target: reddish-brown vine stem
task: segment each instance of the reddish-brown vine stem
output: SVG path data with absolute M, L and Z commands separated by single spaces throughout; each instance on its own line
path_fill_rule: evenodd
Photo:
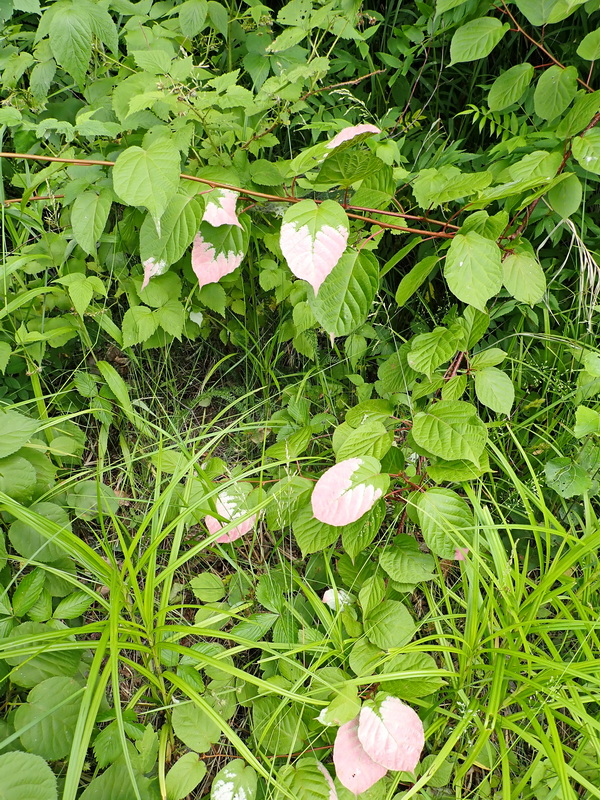
M 220 188 L 232 190 L 249 197 L 255 197 L 274 202 L 297 203 L 300 199 L 287 195 L 282 196 L 251 190 L 225 183 L 217 182 L 181 172 L 180 178 L 202 183 L 213 188 Z M 24 159 L 67 164 L 78 166 L 114 166 L 115 162 L 89 159 L 72 159 L 57 157 L 22 153 L 0 152 L 0 158 Z M 430 231 L 398 225 L 347 211 L 348 217 L 384 228 L 436 238 L 453 238 L 454 234 L 450 233 Z M 377 209 L 359 207 L 356 209 L 371 214 L 381 214 L 388 216 L 412 219 L 425 222 L 435 222 L 427 218 L 421 218 L 402 214 L 398 212 L 388 212 Z M 436 224 L 444 225 L 446 224 L 435 220 Z M 318 204 L 323 201 L 315 200 Z M 354 209 L 353 205 L 347 209 Z

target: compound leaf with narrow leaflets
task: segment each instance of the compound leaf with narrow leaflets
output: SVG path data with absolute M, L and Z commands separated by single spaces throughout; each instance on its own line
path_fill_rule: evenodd
M 450 48 L 451 64 L 473 61 L 487 56 L 501 40 L 510 27 L 509 23 L 503 23 L 495 17 L 482 17 L 471 21 L 458 28 L 452 38 Z
M 423 724 L 414 710 L 395 697 L 387 695 L 382 699 L 378 698 L 366 701 L 359 714 L 358 737 L 365 751 L 374 761 L 391 770 L 413 772 L 418 762 L 425 743 Z
M 502 263 L 502 272 L 504 286 L 515 299 L 533 305 L 541 301 L 546 290 L 546 281 L 544 271 L 534 255 L 526 252 L 516 252 L 506 257 Z
M 15 716 L 15 726 L 17 730 L 25 728 L 20 738 L 21 742 L 26 749 L 50 761 L 61 759 L 69 753 L 73 740 L 80 707 L 82 690 L 80 685 L 75 679 L 64 677 L 52 677 L 39 683 L 30 691 L 26 702 L 18 707 Z
M 133 206 L 141 206 L 147 208 L 154 220 L 159 236 L 161 232 L 160 220 L 176 193 L 179 184 L 180 154 L 175 144 L 168 139 L 160 138 L 151 142 L 146 149 L 138 146 L 129 147 L 119 155 L 113 168 L 113 185 L 116 193 L 125 204 Z
M 535 113 L 543 119 L 551 120 L 563 113 L 575 97 L 577 89 L 577 71 L 575 67 L 569 67 L 565 68 L 554 65 L 545 70 L 538 81 L 534 94 L 534 103 Z
M 3 797 L 7 800 L 57 800 L 58 796 L 56 776 L 43 758 L 33 754 L 16 751 L 0 754 L 0 784 L 2 788 Z
M 466 547 L 464 540 L 471 541 L 475 524 L 473 514 L 465 500 L 452 490 L 441 488 L 432 488 L 416 497 L 416 505 L 417 515 L 424 539 L 429 548 L 439 557 L 447 559 L 453 559 L 458 548 Z
M 514 66 L 502 73 L 493 83 L 488 96 L 488 105 L 491 111 L 501 111 L 517 102 L 522 96 L 530 84 L 534 74 L 534 67 L 527 62 Z
M 345 336 L 351 333 L 364 323 L 376 294 L 379 284 L 379 270 L 377 261 L 372 254 L 364 250 L 360 251 L 351 250 L 343 254 L 322 285 L 317 296 L 308 300 L 315 317 L 319 323 L 331 337 Z
M 194 791 L 206 775 L 207 769 L 205 762 L 200 759 L 197 753 L 193 752 L 188 752 L 179 757 L 167 773 L 165 782 L 166 786 L 167 800 L 182 800 Z
M 493 366 L 490 366 L 474 372 L 475 389 L 478 400 L 484 405 L 498 413 L 510 415 L 514 402 L 515 392 L 513 382 L 507 374 Z
M 95 253 L 97 243 L 105 227 L 112 204 L 112 192 L 108 189 L 103 189 L 98 192 L 94 191 L 83 192 L 75 199 L 71 212 L 71 223 L 76 241 L 85 252 L 91 255 Z
M 458 299 L 484 312 L 487 301 L 501 290 L 502 282 L 502 271 L 501 252 L 497 244 L 475 232 L 470 230 L 466 235 L 458 234 L 453 239 L 447 254 L 444 272 L 449 288 Z
M 468 460 L 478 465 L 488 437 L 487 430 L 482 421 L 478 418 L 475 407 L 469 403 L 462 401 L 441 400 L 423 412 L 417 413 L 414 417 L 412 434 L 417 444 L 434 455 L 447 460 Z
M 226 764 L 215 776 L 211 787 L 211 800 L 218 800 L 225 797 L 229 800 L 255 800 L 257 789 L 257 775 L 254 769 L 246 764 L 242 759 L 234 759 Z
M 295 276 L 308 282 L 317 295 L 322 284 L 342 257 L 347 245 L 349 230 L 348 218 L 343 208 L 337 203 L 331 200 L 326 200 L 318 205 L 312 200 L 304 200 L 289 207 L 284 215 L 281 228 L 280 241 L 281 249 L 290 269 Z
M 199 195 L 194 185 L 194 192 L 181 190 L 173 197 L 161 219 L 161 234 L 158 234 L 151 216 L 146 217 L 140 229 L 140 258 L 145 268 L 143 288 L 154 275 L 161 274 L 166 268 L 180 260 L 198 232 L 204 211 L 203 195 Z
M 222 225 L 215 227 L 203 220 L 195 237 L 192 252 L 192 267 L 201 288 L 207 284 L 216 283 L 223 277 L 229 274 L 239 267 L 244 258 L 248 242 L 248 233 L 245 227 L 239 227 L 235 225 Z
M 328 469 L 317 482 L 311 497 L 311 506 L 315 518 L 322 522 L 335 527 L 347 525 L 360 519 L 385 492 L 389 484 L 389 476 L 380 473 L 380 462 L 370 456 L 349 458 Z

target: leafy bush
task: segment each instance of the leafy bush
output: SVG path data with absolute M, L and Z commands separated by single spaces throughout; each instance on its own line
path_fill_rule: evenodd
M 594 335 L 600 289 L 596 186 L 600 172 L 600 92 L 594 90 L 600 2 L 458 0 L 363 4 L 358 0 L 292 0 L 288 3 L 128 0 L 11 0 L 2 6 L 2 306 L 0 316 L 0 513 L 4 532 L 0 549 L 0 678 L 4 700 L 0 769 L 6 799 L 296 798 L 599 797 L 596 651 L 600 362 Z

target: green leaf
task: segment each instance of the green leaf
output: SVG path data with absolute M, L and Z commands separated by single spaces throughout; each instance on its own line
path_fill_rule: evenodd
M 438 206 L 476 193 L 486 188 L 492 181 L 492 176 L 490 172 L 461 173 L 455 166 L 445 165 L 438 169 L 422 169 L 413 182 L 412 187 L 417 202 L 422 208 L 427 209 L 433 206 Z
M 9 360 L 11 356 L 12 352 L 10 344 L 6 342 L 0 341 L 0 373 L 5 374 L 6 369 L 8 365 Z
M 592 128 L 579 137 L 575 137 L 572 142 L 572 149 L 573 155 L 582 167 L 587 170 L 596 174 L 600 174 L 600 129 L 596 128 Z
M 0 458 L 3 458 L 15 452 L 28 442 L 33 435 L 37 430 L 39 426 L 38 422 L 12 409 L 5 410 L 0 410 Z
M 92 780 L 81 795 L 79 800 L 132 800 L 136 795 L 132 787 L 132 777 L 122 757 L 118 763 L 113 764 L 103 773 Z M 133 772 L 133 778 L 137 792 L 141 800 L 156 800 L 160 797 L 156 780 L 147 778 L 134 765 Z
M 570 110 L 561 121 L 556 130 L 556 135 L 560 140 L 570 138 L 584 129 L 590 123 L 594 116 L 600 109 L 600 91 L 590 93 L 582 91 Z
M 79 481 L 67 495 L 67 503 L 77 517 L 88 520 L 96 519 L 100 515 L 114 514 L 118 509 L 120 503 L 112 488 L 96 480 Z
M 222 599 L 225 595 L 225 588 L 222 580 L 218 575 L 208 572 L 203 572 L 193 578 L 190 582 L 190 587 L 195 597 L 202 602 L 216 602 Z
M 463 401 L 449 401 L 443 400 L 431 406 L 427 411 L 417 413 L 414 417 L 412 432 L 415 442 L 429 452 L 447 460 L 467 460 L 478 464 L 487 440 L 487 429 L 478 417 L 474 406 Z
M 167 800 L 182 800 L 188 795 L 192 793 L 201 782 L 206 774 L 207 768 L 205 762 L 201 760 L 197 754 L 193 752 L 188 752 L 181 756 L 170 769 L 166 776 L 166 780 Z
M 180 29 L 185 37 L 192 38 L 199 34 L 204 29 L 208 11 L 208 3 L 204 0 L 186 0 L 179 8 L 179 16 L 178 14 Z
M 469 365 L 471 372 L 488 367 L 496 366 L 504 361 L 508 354 L 502 349 L 492 347 L 479 352 L 473 355 L 470 359 Z
M 600 414 L 595 410 L 581 405 L 576 408 L 576 420 L 574 428 L 574 435 L 578 438 L 582 438 L 590 434 L 596 434 L 600 433 Z
M 344 188 L 348 188 L 353 184 L 375 173 L 384 167 L 384 162 L 369 151 L 359 150 L 345 150 L 335 153 L 326 159 L 319 172 L 315 181 L 316 183 L 338 185 Z
M 185 311 L 182 303 L 177 300 L 169 300 L 154 312 L 155 319 L 162 328 L 169 334 L 181 341 L 185 322 Z
M 160 219 L 175 195 L 179 184 L 180 154 L 174 143 L 163 137 L 153 141 L 146 149 L 136 146 L 129 147 L 118 156 L 112 171 L 114 190 L 123 202 L 132 206 L 142 206 L 148 209 L 154 220 L 158 234 L 161 235 Z
M 430 274 L 436 265 L 440 260 L 438 256 L 427 256 L 416 264 L 401 280 L 395 295 L 396 302 L 401 307 L 414 295 Z
M 8 537 L 15 550 L 26 559 L 49 563 L 61 558 L 66 554 L 64 548 L 48 539 L 38 532 L 36 528 L 17 519 L 8 528 Z M 40 502 L 31 507 L 32 511 L 62 527 L 66 531 L 71 532 L 71 525 L 68 514 L 61 506 L 47 502 Z
M 551 120 L 563 113 L 575 97 L 577 89 L 577 70 L 573 66 L 565 68 L 554 65 L 544 71 L 537 84 L 534 94 L 534 103 L 535 113 L 543 119 Z
M 38 600 L 44 587 L 45 579 L 45 573 L 41 568 L 36 568 L 22 578 L 12 596 L 12 603 L 14 615 L 18 617 L 23 617 Z
M 18 502 L 26 502 L 31 499 L 36 483 L 36 474 L 35 469 L 31 463 L 25 458 L 16 453 L 0 460 L 0 490 Z
M 260 185 L 271 186 L 276 186 L 281 184 L 283 180 L 282 175 L 276 164 L 266 159 L 259 159 L 249 164 L 250 173 L 253 182 Z
M 92 29 L 90 17 L 86 10 L 78 4 L 65 0 L 56 4 L 49 28 L 49 38 L 51 50 L 56 62 L 70 74 L 79 85 L 83 84 L 91 56 L 92 48 Z
M 432 332 L 418 335 L 411 340 L 411 349 L 407 356 L 408 363 L 412 369 L 418 372 L 425 373 L 430 379 L 435 369 L 452 358 L 457 351 L 457 338 L 454 332 L 442 327 L 436 327 Z
M 547 485 L 564 498 L 569 498 L 581 495 L 587 492 L 592 486 L 592 480 L 583 467 L 577 464 L 570 459 L 565 457 L 561 457 L 550 460 L 546 463 L 544 469 Z
M 73 678 L 53 677 L 41 682 L 30 691 L 26 702 L 17 709 L 15 717 L 15 730 L 32 725 L 21 736 L 21 742 L 26 749 L 50 761 L 55 761 L 68 755 L 73 742 L 81 701 L 82 688 Z
M 313 432 L 309 426 L 305 426 L 292 434 L 285 439 L 272 445 L 266 449 L 265 454 L 269 457 L 278 460 L 289 462 L 294 460 L 305 451 L 311 441 Z
M 94 601 L 94 597 L 83 591 L 75 591 L 63 598 L 58 605 L 52 614 L 53 618 L 58 620 L 75 619 L 81 616 L 90 606 Z
M 372 456 L 380 460 L 390 448 L 394 439 L 393 432 L 386 429 L 381 421 L 368 419 L 349 434 L 335 452 L 338 462 L 350 458 L 364 456 Z
M 563 219 L 567 219 L 577 212 L 581 204 L 583 193 L 583 189 L 580 180 L 574 173 L 570 173 L 567 178 L 548 192 L 547 198 L 553 209 Z
M 273 499 L 266 509 L 266 520 L 268 529 L 274 532 L 290 526 L 298 509 L 307 504 L 314 485 L 310 480 L 297 475 L 291 475 L 283 478 L 272 486 L 267 495 Z
M 337 797 L 331 790 L 330 785 L 323 773 L 324 767 L 320 767 L 320 762 L 312 758 L 303 758 L 296 762 L 295 766 L 287 765 L 281 769 L 278 776 L 280 780 L 287 788 L 293 800 L 329 800 L 333 797 Z M 278 791 L 274 800 L 283 800 L 284 794 Z M 210 800 L 218 800 L 218 795 L 213 795 Z M 244 800 L 241 796 L 238 800 Z
M 497 244 L 471 230 L 467 235 L 457 234 L 453 239 L 447 254 L 444 272 L 449 288 L 457 298 L 483 312 L 487 301 L 501 290 L 502 282 L 502 271 L 501 252 Z
M 457 548 L 462 548 L 466 546 L 464 540 L 470 541 L 474 531 L 475 523 L 472 512 L 464 499 L 450 489 L 434 488 L 418 495 L 416 502 L 417 515 L 424 539 L 428 547 L 439 557 L 447 559 L 454 559 Z
M 379 286 L 379 273 L 377 260 L 366 250 L 359 251 L 352 250 L 344 254 L 320 287 L 317 297 L 310 297 L 309 303 L 318 322 L 332 338 L 350 334 L 365 322 Z
M 342 545 L 344 550 L 349 556 L 353 560 L 369 546 L 375 538 L 379 532 L 385 516 L 386 510 L 384 501 L 380 500 L 373 507 L 362 519 L 351 525 L 342 528 Z
M 544 271 L 535 257 L 527 251 L 508 255 L 502 263 L 503 283 L 511 295 L 521 302 L 533 305 L 541 301 L 546 291 L 546 281 Z
M 585 36 L 580 43 L 576 51 L 579 56 L 585 60 L 594 61 L 600 57 L 600 29 L 596 29 Z
M 516 5 L 521 12 L 528 20 L 533 25 L 539 26 L 560 21 L 568 16 L 580 2 L 571 0 L 515 0 Z
M 391 545 L 387 545 L 379 554 L 379 563 L 382 569 L 394 580 L 398 582 L 415 585 L 423 581 L 432 580 L 435 576 L 434 572 L 435 564 L 432 556 L 421 551 L 417 542 L 412 536 L 403 534 L 396 537 Z
M 412 639 L 416 631 L 416 624 L 404 604 L 398 601 L 386 600 L 370 613 L 364 621 L 365 634 L 370 642 L 384 650 L 403 646 Z
M 152 336 L 158 327 L 159 321 L 152 309 L 142 305 L 129 308 L 124 314 L 122 327 L 123 329 L 123 347 L 127 348 L 144 342 Z
M 221 729 L 211 717 L 204 711 L 191 702 L 180 702 L 172 709 L 172 723 L 175 734 L 187 747 L 199 753 L 207 752 L 214 743 L 218 741 L 221 735 Z
M 421 652 L 400 653 L 386 661 L 381 668 L 382 674 L 397 673 L 426 672 L 427 674 L 416 677 L 405 677 L 397 678 L 391 681 L 386 680 L 383 685 L 388 692 L 404 700 L 410 700 L 421 697 L 426 697 L 439 689 L 446 682 L 439 675 L 440 671 L 431 655 Z
M 108 189 L 104 189 L 99 192 L 92 191 L 84 192 L 76 198 L 71 211 L 71 222 L 75 239 L 85 252 L 91 255 L 96 252 L 96 245 L 105 227 L 112 204 L 112 192 Z
M 215 0 L 209 0 L 208 5 L 208 12 L 210 20 L 215 30 L 218 31 L 226 40 L 228 37 L 228 26 L 229 20 L 227 8 Z
M 476 372 L 474 376 L 475 384 L 475 389 L 478 400 L 484 405 L 499 413 L 510 415 L 514 401 L 515 392 L 513 383 L 509 376 L 503 371 L 492 366 L 486 367 Z
M 336 542 L 342 532 L 342 528 L 324 523 L 316 519 L 313 514 L 311 505 L 309 503 L 297 513 L 293 521 L 293 530 L 295 538 L 304 556 L 308 554 L 322 550 Z
M 15 751 L 0 755 L 0 785 L 2 789 L 3 800 L 58 800 L 57 782 L 56 777 L 51 769 L 43 758 L 29 753 Z
M 131 53 L 138 67 L 142 70 L 151 74 L 165 74 L 169 72 L 171 66 L 172 58 L 165 50 L 158 49 L 156 50 L 138 50 Z
M 510 27 L 508 23 L 502 23 L 499 19 L 492 17 L 482 17 L 462 25 L 454 34 L 450 44 L 451 65 L 483 58 L 490 54 L 495 47 L 501 40 Z
M 300 716 L 300 707 L 295 703 L 282 707 L 279 697 L 263 697 L 254 701 L 252 707 L 252 731 L 253 737 L 262 750 L 272 754 L 291 753 L 301 748 L 307 736 L 306 726 Z
M 534 74 L 534 68 L 528 61 L 514 66 L 501 74 L 493 83 L 488 96 L 488 105 L 491 111 L 500 111 L 516 103 L 522 96 L 530 84 Z
M 54 629 L 45 624 L 33 622 L 25 622 L 13 628 L 5 642 L 7 654 L 3 659 L 14 668 L 11 674 L 11 681 L 20 687 L 31 688 L 36 686 L 44 680 L 51 677 L 71 677 L 77 672 L 81 656 L 81 651 L 68 650 L 52 652 L 52 643 L 39 641 L 40 636 L 46 636 L 52 633 Z M 25 656 L 18 651 L 25 649 L 30 650 L 35 648 L 35 655 L 28 652 Z M 29 640 L 21 642 L 22 638 Z

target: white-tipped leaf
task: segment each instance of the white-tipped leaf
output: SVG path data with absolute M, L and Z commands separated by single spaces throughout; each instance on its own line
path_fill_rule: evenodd
M 246 230 L 235 225 L 223 225 L 216 227 L 206 222 L 202 222 L 194 240 L 191 260 L 193 270 L 197 277 L 200 287 L 212 283 L 216 283 L 224 276 L 232 272 L 239 267 L 244 257 L 247 243 L 247 235 Z
M 386 774 L 387 769 L 374 761 L 365 751 L 358 737 L 359 717 L 341 726 L 338 730 L 334 744 L 333 757 L 337 778 L 345 788 L 357 795 L 361 794 L 366 791 Z
M 223 225 L 232 225 L 242 228 L 242 226 L 238 219 L 236 211 L 236 205 L 239 193 L 229 189 L 216 188 L 204 196 L 206 202 L 203 221 L 208 223 L 215 227 L 219 227 Z
M 380 464 L 374 457 L 364 457 L 346 459 L 327 470 L 316 483 L 311 498 L 311 504 L 314 517 L 321 522 L 334 526 L 343 526 L 356 521 L 369 511 L 386 490 L 389 483 L 389 477 L 380 473 Z
M 151 278 L 161 275 L 167 270 L 167 263 L 163 260 L 156 260 L 152 256 L 143 262 L 144 276 L 140 291 L 144 290 L 147 286 Z
M 317 294 L 321 285 L 336 265 L 346 249 L 349 232 L 348 218 L 343 208 L 337 202 L 326 200 L 318 205 L 312 200 L 304 200 L 290 207 L 284 215 L 281 229 L 280 242 L 281 249 L 290 269 L 295 276 L 308 282 Z
M 211 535 L 217 533 L 231 521 L 247 516 L 248 511 L 247 498 L 252 489 L 252 485 L 242 482 L 231 486 L 224 490 L 218 495 L 215 505 L 216 512 L 224 521 L 210 515 L 205 516 L 205 523 Z M 257 516 L 253 514 L 242 521 L 237 525 L 217 538 L 216 541 L 220 543 L 227 543 L 232 542 L 250 532 L 255 527 Z
M 373 703 L 365 704 L 361 710 L 358 720 L 357 736 L 368 757 L 384 768 L 396 771 L 414 771 L 424 746 L 424 732 L 422 722 L 414 710 L 395 697 L 388 696 L 377 706 Z

